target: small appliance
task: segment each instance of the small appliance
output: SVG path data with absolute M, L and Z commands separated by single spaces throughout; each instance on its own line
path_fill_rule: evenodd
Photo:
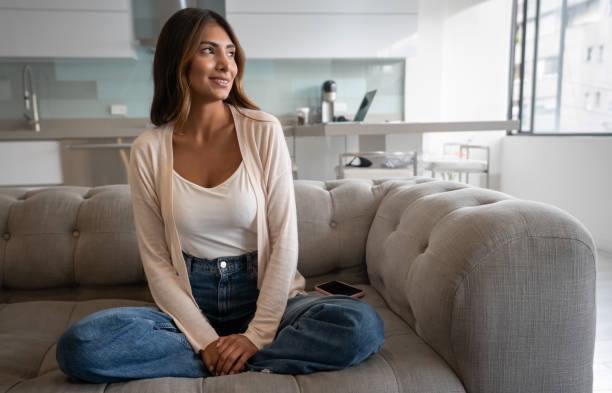
M 336 83 L 332 80 L 328 80 L 323 83 L 322 88 L 322 96 L 321 119 L 322 123 L 334 122 L 334 103 L 336 99 Z

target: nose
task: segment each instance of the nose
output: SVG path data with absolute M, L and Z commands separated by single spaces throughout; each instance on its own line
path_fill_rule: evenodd
M 226 53 L 220 53 L 217 57 L 217 69 L 220 70 L 227 70 L 227 69 L 229 65 L 229 59 Z

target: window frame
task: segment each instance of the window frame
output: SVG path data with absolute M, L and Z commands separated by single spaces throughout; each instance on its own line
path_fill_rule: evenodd
M 518 79 L 518 114 L 519 126 L 517 130 L 507 132 L 508 135 L 543 136 L 612 136 L 612 132 L 559 132 L 561 107 L 565 41 L 568 17 L 568 0 L 562 0 L 561 17 L 561 28 L 559 42 L 557 87 L 555 113 L 555 131 L 538 131 L 534 129 L 538 78 L 537 79 L 538 62 L 544 58 L 540 59 L 538 52 L 540 21 L 540 10 L 541 0 L 523 0 L 522 9 L 519 8 L 518 0 L 512 0 L 512 18 L 510 40 L 508 96 L 508 106 L 507 117 L 511 120 L 514 116 L 514 100 L 516 71 L 520 73 Z M 526 37 L 528 21 L 528 6 L 535 1 L 533 56 L 529 78 L 531 82 L 531 89 L 529 99 L 529 109 L 528 125 L 523 129 L 525 125 L 524 107 L 525 91 L 525 56 L 527 48 L 527 42 Z M 588 47 L 591 51 L 591 61 L 599 57 L 598 48 Z M 522 14 L 520 37 L 516 37 L 519 31 L 518 18 L 520 10 Z M 520 50 L 520 64 L 517 68 L 515 62 L 517 54 L 517 46 Z M 600 93 L 600 101 L 605 96 Z M 609 10 L 612 14 L 612 5 Z

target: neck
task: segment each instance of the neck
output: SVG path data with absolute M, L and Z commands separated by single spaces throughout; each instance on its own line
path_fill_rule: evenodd
M 185 134 L 192 134 L 205 138 L 210 136 L 217 131 L 224 129 L 231 120 L 231 114 L 229 108 L 221 101 L 217 101 L 215 102 L 192 106 L 191 110 L 185 125 Z

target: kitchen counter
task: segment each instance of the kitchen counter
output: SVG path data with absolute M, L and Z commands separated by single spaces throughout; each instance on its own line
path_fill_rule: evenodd
M 81 138 L 133 138 L 152 126 L 147 118 L 99 118 L 95 119 L 53 119 L 41 120 L 41 131 L 37 132 L 28 129 L 25 120 L 0 120 L 0 141 L 34 140 L 57 140 Z M 503 121 L 476 121 L 454 122 L 403 122 L 363 123 L 343 122 L 283 127 L 287 136 L 303 137 L 308 136 L 378 135 L 435 132 L 517 130 L 519 126 L 519 120 L 507 120 Z
M 288 135 L 297 137 L 304 136 L 332 136 L 355 135 L 377 135 L 436 132 L 486 131 L 509 130 L 517 130 L 520 124 L 518 120 L 505 120 L 503 121 L 474 121 L 452 122 L 401 122 L 367 123 L 340 122 L 299 126 L 293 126 L 292 129 L 286 128 L 285 131 Z
M 334 169 L 338 164 L 338 156 L 343 153 L 354 151 L 366 152 L 381 151 L 400 151 L 407 152 L 412 151 L 421 152 L 423 148 L 423 137 L 425 133 L 448 132 L 477 132 L 517 130 L 520 126 L 519 121 L 513 120 L 507 120 L 497 121 L 426 122 L 404 122 L 398 121 L 363 123 L 347 122 L 340 122 L 300 126 L 296 125 L 288 125 L 284 127 L 285 136 L 289 138 L 289 145 L 293 160 L 297 168 L 297 178 L 322 180 L 336 178 L 337 174 Z
M 53 119 L 41 120 L 41 131 L 37 132 L 27 128 L 27 124 L 25 120 L 0 120 L 0 141 L 26 141 L 57 140 L 81 138 L 89 138 L 93 139 L 102 138 L 131 138 L 139 135 L 151 126 L 148 118 L 99 118 L 95 119 Z

